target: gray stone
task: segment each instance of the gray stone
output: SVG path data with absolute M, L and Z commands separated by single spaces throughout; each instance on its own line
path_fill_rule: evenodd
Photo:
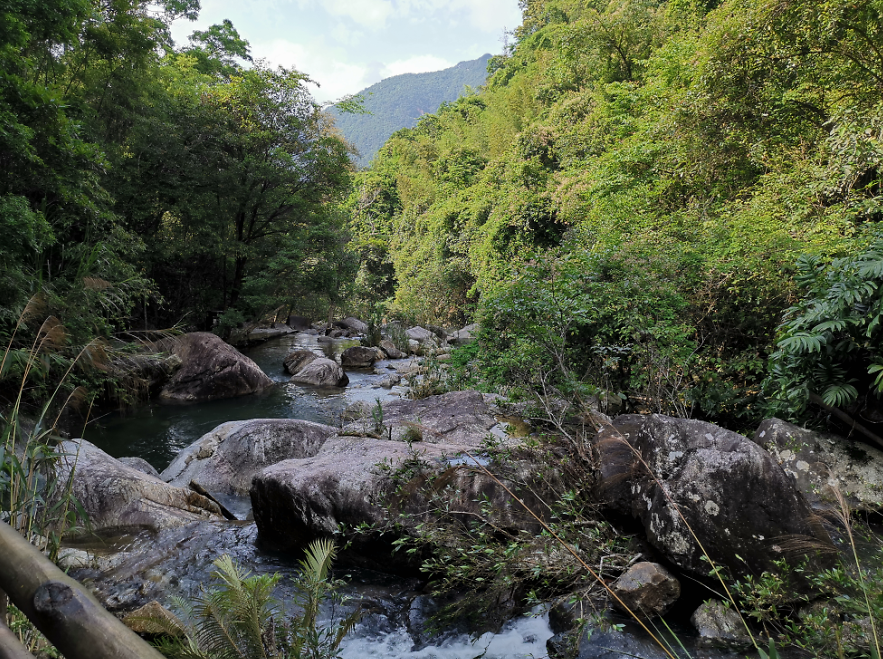
M 221 511 L 216 503 L 188 489 L 167 484 L 161 480 L 126 466 L 85 440 L 77 439 L 62 442 L 56 450 L 59 455 L 56 472 L 60 483 L 66 483 L 74 473 L 71 492 L 88 515 L 91 532 L 99 533 L 112 530 L 134 528 L 148 529 L 155 532 L 204 520 L 222 520 Z
M 247 496 L 253 477 L 265 467 L 290 458 L 303 458 L 315 455 L 327 439 L 335 433 L 335 428 L 312 422 L 290 419 L 256 419 L 222 424 L 180 452 L 168 467 L 162 473 L 162 479 L 174 485 L 187 488 L 192 481 L 213 495 Z
M 396 348 L 392 341 L 385 339 L 380 342 L 380 347 L 384 352 L 389 359 L 402 359 L 407 357 L 407 355 Z
M 311 327 L 309 319 L 302 316 L 292 315 L 288 317 L 287 324 L 293 329 L 300 331 L 311 329 Z
M 644 618 L 652 618 L 665 615 L 680 596 L 681 588 L 679 580 L 662 566 L 655 563 L 641 562 L 633 565 L 612 584 L 611 589 L 619 599 L 612 599 L 612 604 L 616 607 Z
M 648 540 L 674 564 L 695 576 L 707 577 L 709 568 L 693 532 L 716 565 L 728 568 L 732 575 L 760 574 L 766 569 L 776 569 L 773 561 L 784 558 L 796 566 L 806 557 L 812 569 L 826 567 L 834 551 L 830 539 L 804 497 L 769 453 L 745 437 L 705 422 L 654 415 L 622 415 L 600 430 L 597 443 L 601 464 L 601 495 L 615 509 L 641 520 Z
M 301 370 L 291 378 L 290 382 L 298 384 L 306 384 L 316 386 L 322 386 L 345 387 L 350 381 L 341 366 L 334 361 L 326 358 L 319 358 L 308 364 Z
M 182 364 L 161 391 L 160 397 L 167 400 L 187 402 L 203 401 L 241 396 L 261 391 L 273 386 L 273 381 L 251 360 L 215 335 L 207 332 L 198 332 L 183 335 L 167 342 L 166 347 L 181 360 Z
M 448 337 L 448 342 L 455 345 L 465 345 L 475 341 L 475 335 L 478 330 L 478 323 L 472 323 L 457 331 Z
M 369 328 L 365 322 L 353 317 L 347 317 L 339 323 L 346 328 L 354 331 L 359 334 L 366 334 Z
M 119 458 L 119 462 L 136 470 L 156 478 L 160 478 L 160 474 L 152 465 L 142 458 L 138 457 L 124 457 Z
M 698 607 L 690 619 L 700 636 L 700 645 L 707 647 L 717 647 L 735 649 L 749 649 L 753 645 L 740 614 L 731 606 L 727 606 L 719 600 L 709 600 Z
M 869 512 L 883 511 L 883 451 L 860 442 L 830 434 L 808 430 L 781 420 L 774 418 L 763 421 L 751 439 L 768 451 L 794 481 L 814 509 L 822 511 L 841 510 L 833 488 L 840 491 L 851 509 Z
M 283 361 L 283 365 L 289 374 L 295 375 L 309 364 L 321 357 L 308 349 L 299 349 L 293 351 L 286 356 Z
M 346 349 L 341 354 L 341 366 L 348 367 L 364 368 L 372 366 L 375 361 L 378 361 L 378 353 L 377 349 L 369 347 L 354 346 Z
M 431 331 L 419 326 L 415 326 L 405 331 L 408 338 L 422 343 L 423 342 L 430 341 L 435 342 L 435 335 Z

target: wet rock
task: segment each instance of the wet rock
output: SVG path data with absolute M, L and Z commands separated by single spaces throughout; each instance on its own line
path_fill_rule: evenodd
M 596 610 L 596 606 L 588 600 L 582 598 L 578 595 L 568 595 L 556 600 L 549 610 L 549 625 L 553 633 L 560 634 L 574 630 L 579 627 L 580 621 L 585 620 Z
M 348 348 L 341 353 L 341 365 L 345 367 L 368 367 L 372 366 L 374 362 L 378 360 L 377 350 L 375 348 L 355 346 Z
M 612 584 L 611 589 L 623 604 L 635 614 L 647 618 L 652 618 L 665 615 L 680 596 L 681 588 L 679 580 L 661 565 L 649 562 L 641 562 L 633 565 Z M 617 608 L 625 610 L 615 598 L 612 602 Z
M 601 464 L 601 492 L 611 507 L 641 520 L 649 541 L 678 567 L 699 577 L 708 576 L 708 566 L 684 519 L 717 565 L 727 567 L 733 575 L 762 573 L 766 569 L 776 569 L 772 561 L 785 558 L 794 566 L 806 558 L 815 569 L 826 566 L 833 550 L 830 540 L 807 502 L 775 460 L 766 451 L 743 436 L 705 422 L 654 415 L 623 415 L 597 433 Z M 646 466 L 636 458 L 639 453 Z
M 751 439 L 767 450 L 777 461 L 816 510 L 841 510 L 832 488 L 837 488 L 844 496 L 851 509 L 872 512 L 883 510 L 883 451 L 860 442 L 830 434 L 805 429 L 778 419 L 774 418 L 763 421 Z
M 295 375 L 309 364 L 321 357 L 310 350 L 304 349 L 299 349 L 293 351 L 286 356 L 283 361 L 283 365 L 289 374 Z
M 344 328 L 352 330 L 358 334 L 366 334 L 368 331 L 368 325 L 364 322 L 354 317 L 348 317 L 339 322 Z
M 290 382 L 298 384 L 305 384 L 317 386 L 322 386 L 345 387 L 349 382 L 349 378 L 344 372 L 341 366 L 332 360 L 325 358 L 318 358 L 307 365 L 291 378 Z
M 404 441 L 418 432 L 423 442 L 457 445 L 473 448 L 481 447 L 488 436 L 490 429 L 496 425 L 496 420 L 482 394 L 474 391 L 459 391 L 418 400 L 397 400 L 383 405 L 382 424 L 384 428 L 383 436 L 389 439 Z M 372 417 L 344 426 L 341 434 L 360 436 L 366 434 L 365 422 L 370 422 L 372 428 L 376 420 Z
M 559 632 L 547 640 L 546 644 L 546 648 L 549 659 L 572 659 L 577 656 L 579 635 L 573 631 L 567 632 Z
M 407 357 L 407 355 L 396 348 L 392 341 L 384 339 L 380 343 L 380 348 L 382 349 L 389 359 L 402 359 Z
M 252 478 L 264 468 L 286 459 L 310 457 L 317 454 L 324 442 L 336 432 L 334 428 L 313 422 L 289 419 L 256 419 L 222 424 L 180 452 L 166 470 L 162 471 L 162 479 L 176 486 L 187 487 L 193 481 L 213 495 L 226 495 L 247 496 Z
M 56 472 L 60 482 L 65 483 L 73 472 L 72 493 L 88 515 L 91 531 L 98 533 L 123 528 L 141 528 L 155 531 L 185 525 L 195 521 L 221 519 L 221 511 L 217 504 L 207 498 L 187 489 L 175 486 L 126 466 L 85 440 L 79 439 L 62 442 L 57 449 L 59 456 Z
M 625 657 L 636 657 L 642 659 L 669 659 L 669 655 L 655 642 L 648 637 L 616 631 L 601 631 L 596 629 L 585 631 L 579 639 L 577 655 L 569 655 L 578 659 L 621 659 Z
M 138 457 L 123 457 L 118 460 L 123 464 L 136 470 L 156 478 L 160 478 L 160 474 L 152 465 L 142 458 Z
M 66 571 L 80 569 L 91 568 L 95 562 L 93 556 L 85 551 L 73 548 L 63 548 L 58 551 L 57 564 L 61 569 Z
M 187 402 L 203 401 L 241 396 L 261 391 L 272 386 L 273 382 L 254 362 L 212 333 L 198 332 L 183 335 L 170 341 L 169 348 L 181 361 L 182 365 L 163 388 L 159 396 L 167 400 Z
M 391 375 L 386 377 L 379 382 L 380 387 L 389 389 L 397 385 L 401 382 L 402 378 L 401 376 L 396 374 L 397 375 Z
M 689 619 L 700 635 L 700 645 L 707 647 L 715 647 L 735 649 L 747 649 L 753 646 L 745 625 L 737 611 L 718 600 L 709 600 L 698 607 Z
M 154 600 L 124 616 L 122 621 L 127 627 L 138 634 L 150 636 L 167 635 L 183 635 L 183 626 L 180 620 L 172 613 L 158 602 Z

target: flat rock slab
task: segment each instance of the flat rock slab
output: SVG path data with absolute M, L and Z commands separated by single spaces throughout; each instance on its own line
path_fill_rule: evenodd
M 766 449 L 794 481 L 814 509 L 822 511 L 839 511 L 840 507 L 833 488 L 840 491 L 851 509 L 869 512 L 883 511 L 883 451 L 871 446 L 835 435 L 808 430 L 781 420 L 774 418 L 763 421 L 752 438 L 754 442 Z
M 756 574 L 775 567 L 772 561 L 786 557 L 793 566 L 808 558 L 817 567 L 826 566 L 834 547 L 805 498 L 769 453 L 745 437 L 705 422 L 654 415 L 623 415 L 597 433 L 601 463 L 602 491 L 611 506 L 642 521 L 648 540 L 674 564 L 696 576 L 707 577 L 709 568 L 693 532 L 715 564 L 727 567 L 733 575 Z
M 383 438 L 401 441 L 417 439 L 426 443 L 437 443 L 472 448 L 480 448 L 497 422 L 490 407 L 482 394 L 474 391 L 459 391 L 418 400 L 399 400 L 383 405 L 382 428 L 379 432 Z M 378 416 L 373 414 L 346 426 L 341 434 L 358 436 L 378 432 L 377 424 Z
M 191 482 L 197 483 L 212 495 L 247 496 L 254 476 L 267 466 L 292 458 L 304 458 L 316 455 L 328 438 L 335 434 L 336 428 L 308 421 L 285 419 L 256 419 L 222 424 L 180 452 L 161 475 L 163 480 L 181 487 L 188 487 Z
M 207 332 L 198 332 L 184 335 L 168 342 L 167 348 L 181 360 L 182 364 L 162 390 L 159 396 L 167 401 L 193 402 L 235 397 L 256 393 L 274 385 L 273 381 L 250 359 L 215 335 Z
M 215 502 L 188 489 L 168 484 L 157 478 L 127 466 L 85 440 L 76 439 L 62 442 L 56 451 L 60 456 L 57 468 L 59 483 L 67 483 L 73 469 L 72 493 L 88 515 L 91 531 L 99 533 L 119 529 L 141 528 L 156 532 L 200 521 L 222 519 L 220 509 Z

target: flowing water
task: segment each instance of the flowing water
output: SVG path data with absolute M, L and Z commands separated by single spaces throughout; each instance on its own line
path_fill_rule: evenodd
M 83 436 L 115 457 L 140 456 L 162 471 L 179 451 L 223 422 L 254 418 L 293 418 L 337 425 L 348 407 L 358 403 L 372 405 L 404 395 L 404 387 L 382 388 L 379 383 L 394 372 L 394 362 L 378 362 L 373 369 L 348 370 L 350 385 L 340 390 L 305 387 L 289 383 L 281 362 L 292 349 L 305 348 L 330 357 L 359 342 L 350 340 L 320 341 L 313 334 L 297 333 L 271 340 L 246 352 L 278 385 L 263 394 L 190 405 L 150 403 L 124 415 L 109 415 L 91 424 Z M 419 603 L 426 600 L 420 581 L 361 570 L 349 572 L 345 591 L 364 611 L 361 621 L 345 642 L 341 652 L 344 659 L 379 657 L 394 659 L 452 659 L 480 657 L 487 659 L 517 659 L 546 656 L 546 641 L 552 636 L 547 617 L 539 612 L 511 620 L 499 632 L 472 635 L 456 629 L 427 640 L 425 634 L 426 621 Z M 158 592 L 192 596 L 210 579 L 211 561 L 227 552 L 244 567 L 256 573 L 279 573 L 283 575 L 278 594 L 284 601 L 291 595 L 285 588 L 298 567 L 293 557 L 265 551 L 259 545 L 254 524 L 242 522 L 225 525 L 202 524 L 162 533 L 159 537 L 139 536 L 118 539 L 120 544 L 85 547 L 108 555 L 104 576 L 86 571 L 77 577 L 104 583 L 105 597 L 122 604 L 152 583 Z

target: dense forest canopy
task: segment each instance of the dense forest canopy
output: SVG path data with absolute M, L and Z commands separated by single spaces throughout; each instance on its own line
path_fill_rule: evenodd
M 881 363 L 879 251 L 867 247 L 880 234 L 881 188 L 881 6 L 879 2 L 824 3 L 736 0 L 718 3 L 642 0 L 525 0 L 513 47 L 489 63 L 492 74 L 481 93 L 463 97 L 388 140 L 368 173 L 360 174 L 351 203 L 357 245 L 364 245 L 363 278 L 373 289 L 394 296 L 394 308 L 428 322 L 461 323 L 477 313 L 487 332 L 479 359 L 499 383 L 536 382 L 563 365 L 581 386 L 613 392 L 654 392 L 656 410 L 699 413 L 740 425 L 739 417 L 756 419 L 762 403 L 787 416 L 814 388 L 829 403 L 862 405 Z M 821 272 L 833 257 L 858 256 L 875 265 L 854 276 L 855 294 L 843 304 L 861 304 L 862 331 L 851 331 L 854 319 L 820 318 L 801 329 L 811 340 L 777 344 L 782 315 L 804 295 L 791 317 L 828 294 L 798 275 L 797 259 L 808 254 Z M 813 378 L 766 377 L 772 352 L 779 367 L 802 358 Z M 831 357 L 822 368 L 819 351 Z

